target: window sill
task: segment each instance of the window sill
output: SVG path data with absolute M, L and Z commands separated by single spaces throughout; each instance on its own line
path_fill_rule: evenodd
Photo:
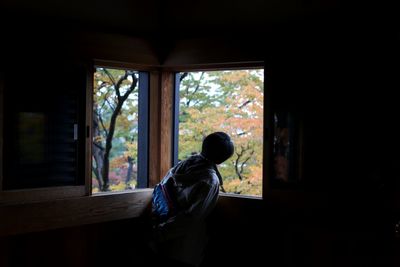
M 52 200 L 85 196 L 85 186 L 56 186 L 58 187 L 36 188 L 22 189 L 14 190 L 0 191 L 0 206 L 4 205 L 17 204 L 24 204 L 36 202 L 52 201 Z
M 234 198 L 245 199 L 258 200 L 262 200 L 264 199 L 260 196 L 249 195 L 245 195 L 230 193 L 224 193 L 220 192 L 219 195 L 220 197 L 225 198 Z
M 31 203 L 7 204 L 0 206 L 0 236 L 4 236 L 39 231 L 103 222 L 124 219 L 139 217 L 143 214 L 150 203 L 153 189 L 141 189 L 130 192 L 104 193 L 91 196 L 53 200 Z

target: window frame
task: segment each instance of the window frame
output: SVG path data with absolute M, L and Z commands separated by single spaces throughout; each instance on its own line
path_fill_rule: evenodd
M 0 186 L 0 214 L 6 215 L 7 220 L 0 221 L 0 236 L 51 229 L 137 217 L 147 213 L 151 200 L 152 188 L 172 166 L 173 130 L 173 111 L 174 78 L 176 72 L 189 71 L 202 71 L 259 68 L 264 68 L 264 124 L 262 197 L 220 193 L 221 201 L 226 204 L 232 201 L 242 201 L 256 203 L 266 200 L 266 196 L 270 196 L 268 178 L 270 174 L 272 165 L 268 159 L 272 158 L 272 144 L 269 137 L 273 135 L 273 126 L 270 92 L 267 69 L 263 61 L 226 64 L 200 65 L 188 65 L 181 67 L 167 67 L 169 66 L 135 64 L 117 61 L 93 59 L 87 66 L 86 109 L 86 114 L 81 114 L 85 121 L 86 128 L 85 155 L 85 185 L 68 187 L 23 190 L 5 198 Z M 118 68 L 122 67 L 149 72 L 148 125 L 148 188 L 129 191 L 109 192 L 91 195 L 91 148 L 92 134 L 90 128 L 92 120 L 92 107 L 87 105 L 87 101 L 92 101 L 93 85 L 93 73 L 95 65 Z M 0 157 L 2 152 L 2 123 L 0 119 Z M 0 103 L 2 100 L 2 80 L 0 71 Z M 0 107 L 0 118 L 3 114 Z M 2 169 L 0 167 L 0 182 Z M 47 215 L 50 210 L 51 216 Z
M 271 133 L 273 126 L 271 112 L 270 99 L 269 101 L 270 93 L 268 86 L 267 88 L 266 69 L 265 62 L 260 61 L 258 62 L 249 62 L 226 64 L 218 64 L 202 66 L 191 66 L 172 68 L 171 69 L 174 73 L 173 95 L 172 104 L 173 102 L 172 112 L 173 116 L 172 123 L 172 136 L 171 141 L 172 145 L 171 154 L 171 165 L 174 165 L 178 163 L 179 140 L 179 106 L 180 102 L 179 95 L 179 73 L 184 72 L 215 71 L 240 70 L 259 69 L 264 69 L 264 82 L 263 113 L 263 141 L 262 178 L 261 176 L 262 184 L 262 192 L 261 196 L 245 195 L 230 193 L 226 193 L 220 192 L 220 195 L 224 197 L 229 197 L 245 199 L 264 200 L 268 193 L 267 192 L 270 188 L 270 179 L 273 169 L 273 163 L 266 158 L 271 158 L 272 154 L 273 142 L 270 136 L 274 136 Z
M 151 198 L 152 186 L 159 181 L 159 154 L 163 143 L 157 131 L 164 128 L 160 123 L 161 104 L 160 83 L 160 72 L 159 68 L 127 63 L 104 61 L 94 61 L 86 65 L 86 84 L 84 100 L 85 108 L 80 115 L 84 121 L 85 133 L 84 151 L 78 152 L 84 154 L 84 158 L 80 163 L 85 165 L 80 171 L 84 172 L 84 185 L 51 187 L 45 188 L 34 188 L 2 191 L 3 141 L 3 105 L 0 106 L 0 215 L 4 216 L 5 220 L 0 220 L 0 237 L 12 235 L 87 224 L 138 217 L 147 212 Z M 147 83 L 146 103 L 140 107 L 147 116 L 140 126 L 146 128 L 145 141 L 147 146 L 141 146 L 145 151 L 145 157 L 146 166 L 142 171 L 146 173 L 146 188 L 129 191 L 108 192 L 91 195 L 91 162 L 92 154 L 91 150 L 92 138 L 91 126 L 92 122 L 93 84 L 93 73 L 96 65 L 118 68 L 132 69 L 147 73 L 145 78 Z M 0 71 L 0 103 L 4 102 L 3 91 L 3 76 Z

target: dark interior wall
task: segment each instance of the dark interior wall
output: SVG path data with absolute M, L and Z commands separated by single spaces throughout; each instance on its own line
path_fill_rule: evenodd
M 264 205 L 237 203 L 234 209 L 229 207 L 230 203 L 222 203 L 215 214 L 215 228 L 212 253 L 220 264 L 254 265 L 259 260 L 271 266 L 398 266 L 399 242 L 395 234 L 395 225 L 399 219 L 398 193 L 399 189 L 399 128 L 396 124 L 398 109 L 396 93 L 398 87 L 399 31 L 389 9 L 382 13 L 377 6 L 367 10 L 358 9 L 337 11 L 323 14 L 283 25 L 275 31 L 266 34 L 265 57 L 271 101 L 274 110 L 288 110 L 298 115 L 304 122 L 304 179 L 300 187 L 289 190 L 273 190 L 267 194 Z
M 277 52 L 272 55 L 271 80 L 273 103 L 278 108 L 291 109 L 304 117 L 305 129 L 305 188 L 333 192 L 346 192 L 354 194 L 370 191 L 377 193 L 380 189 L 395 190 L 399 158 L 396 152 L 399 148 L 398 129 L 395 124 L 396 118 L 396 88 L 400 85 L 397 78 L 399 53 L 396 48 L 399 42 L 398 31 L 391 20 L 372 21 L 366 16 L 355 16 L 345 13 L 338 16 L 305 21 L 301 30 L 294 27 L 295 32 Z
M 255 265 L 259 260 L 277 266 L 397 266 L 398 242 L 394 234 L 394 226 L 398 218 L 397 198 L 399 175 L 398 139 L 399 131 L 395 124 L 397 114 L 396 96 L 398 65 L 398 32 L 390 19 L 372 20 L 366 15 L 355 16 L 351 13 L 325 14 L 304 20 L 290 23 L 266 35 L 265 55 L 271 102 L 274 109 L 292 111 L 304 120 L 305 147 L 304 156 L 304 180 L 300 188 L 291 191 L 269 192 L 264 205 L 253 201 L 221 202 L 212 220 L 213 238 L 210 246 L 211 254 L 209 261 L 237 266 L 244 265 Z

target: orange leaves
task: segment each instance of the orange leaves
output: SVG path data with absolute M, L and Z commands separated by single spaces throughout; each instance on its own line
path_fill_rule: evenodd
M 117 169 L 121 168 L 121 167 L 126 165 L 127 168 L 127 158 L 124 156 L 120 156 L 118 157 L 113 158 L 110 162 L 110 169 Z
M 228 133 L 232 138 L 235 145 L 235 155 L 220 167 L 224 179 L 226 192 L 255 195 L 261 195 L 262 187 L 262 163 L 263 141 L 263 104 L 264 100 L 263 75 L 263 70 L 237 70 L 239 71 L 206 72 L 207 81 L 203 81 L 204 86 L 213 89 L 197 95 L 203 101 L 201 106 L 192 105 L 188 106 L 181 105 L 181 114 L 185 114 L 185 119 L 180 124 L 180 130 L 179 149 L 181 154 L 187 155 L 197 147 L 195 144 L 201 144 L 202 138 L 215 131 L 223 131 Z M 196 95 L 192 95 L 192 103 L 196 103 Z M 206 106 L 204 100 L 207 96 L 209 100 Z M 187 81 L 184 88 L 189 86 Z

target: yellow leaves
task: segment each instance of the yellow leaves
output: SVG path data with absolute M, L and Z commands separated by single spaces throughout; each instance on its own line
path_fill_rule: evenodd
M 239 188 L 241 184 L 241 181 L 238 179 L 232 179 L 234 180 L 230 180 L 224 181 L 224 189 L 229 193 L 235 193 L 239 191 Z
M 206 101 L 208 94 L 209 100 L 208 105 L 184 107 L 182 107 L 186 118 L 179 124 L 179 144 L 180 156 L 189 154 L 194 151 L 199 151 L 201 144 L 202 138 L 211 133 L 217 131 L 223 131 L 228 133 L 232 138 L 235 145 L 235 155 L 229 160 L 219 167 L 224 180 L 224 186 L 227 192 L 251 195 L 261 195 L 262 187 L 262 163 L 263 141 L 263 103 L 264 99 L 263 90 L 263 70 L 240 70 L 234 71 L 213 72 L 209 74 L 213 79 L 205 82 L 204 85 L 214 89 L 212 92 L 197 96 Z M 240 172 L 243 180 L 240 180 L 236 171 Z M 196 99 L 195 94 L 191 98 Z
M 127 150 L 124 154 L 124 155 L 127 159 L 128 156 L 134 159 L 137 159 L 138 151 L 138 143 L 136 142 L 133 142 L 129 143 L 125 143 Z
M 258 165 L 252 165 L 254 166 L 249 166 L 249 171 L 250 175 L 249 176 L 249 180 L 254 184 L 261 184 L 262 182 L 262 166 Z
M 244 70 L 241 70 L 237 71 L 229 71 L 223 72 L 223 74 L 220 79 L 229 83 L 237 83 L 241 81 L 247 81 L 248 75 L 248 71 Z
M 110 190 L 113 191 L 122 191 L 135 189 L 136 185 L 136 181 L 131 181 L 130 183 L 126 184 L 123 182 L 122 182 L 115 184 L 111 184 L 110 186 Z
M 225 189 L 227 193 L 232 193 L 246 195 L 261 196 L 262 194 L 262 181 L 261 177 L 258 179 L 246 179 L 242 181 L 238 179 L 226 180 L 224 182 L 224 189 Z
M 93 138 L 93 142 L 96 143 L 100 143 L 104 141 L 104 138 L 101 136 L 94 136 Z

